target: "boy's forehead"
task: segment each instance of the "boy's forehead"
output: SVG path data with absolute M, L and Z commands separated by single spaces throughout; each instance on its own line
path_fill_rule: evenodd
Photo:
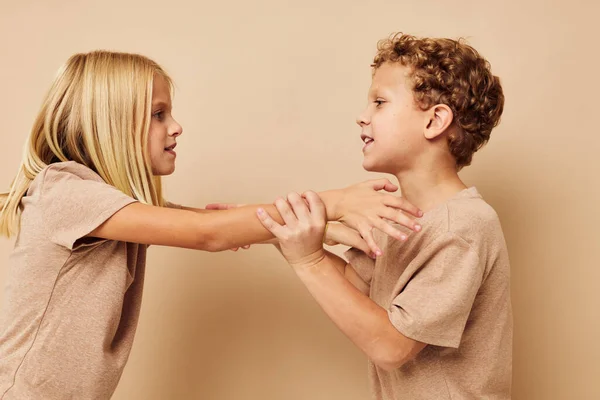
M 394 63 L 386 62 L 377 68 L 374 73 L 372 79 L 371 90 L 374 91 L 386 89 L 391 90 L 396 89 L 400 86 L 404 87 L 406 85 L 408 70 L 409 69 L 398 63 Z

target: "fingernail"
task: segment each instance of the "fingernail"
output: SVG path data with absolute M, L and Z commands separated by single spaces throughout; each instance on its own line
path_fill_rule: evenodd
M 259 208 L 257 211 L 258 214 L 262 216 L 263 214 L 264 216 L 265 211 L 263 210 L 265 209 Z
M 418 225 L 415 225 L 414 229 L 416 229 L 414 230 L 418 232 L 420 231 L 422 227 L 421 226 L 417 224 Z
M 424 214 L 424 212 L 420 210 L 419 211 L 418 213 L 421 218 Z
M 381 250 L 377 250 L 376 252 L 376 256 L 381 256 L 382 254 Z
M 408 238 L 404 235 L 401 235 L 400 238 L 401 241 L 404 241 Z

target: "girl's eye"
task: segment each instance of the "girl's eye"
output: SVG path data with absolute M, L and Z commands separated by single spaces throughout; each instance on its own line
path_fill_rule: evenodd
M 378 108 L 380 106 L 386 101 L 383 100 L 375 100 L 374 102 Z
M 163 111 L 160 111 L 156 112 L 152 115 L 160 121 L 164 118 L 164 113 Z

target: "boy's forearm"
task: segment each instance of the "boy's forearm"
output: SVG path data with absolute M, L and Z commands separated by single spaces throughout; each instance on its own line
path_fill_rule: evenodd
M 347 262 L 338 256 L 330 252 L 326 251 L 325 252 L 326 256 L 331 258 L 332 265 L 336 266 L 335 267 L 344 278 L 345 276 L 345 272 L 347 264 L 348 266 Z M 272 243 L 277 250 L 283 255 L 280 244 L 278 243 Z
M 326 251 L 326 257 L 315 265 L 309 267 L 295 268 L 297 274 L 315 299 L 334 323 L 372 360 L 377 364 L 384 367 L 398 367 L 398 360 L 406 360 L 410 352 L 410 340 L 401 335 L 391 323 L 386 310 L 379 306 L 344 277 L 344 270 L 347 264 L 345 260 Z

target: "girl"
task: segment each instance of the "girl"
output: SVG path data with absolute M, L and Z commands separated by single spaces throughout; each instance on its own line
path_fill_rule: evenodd
M 46 97 L 27 142 L 21 166 L 8 194 L 0 196 L 0 233 L 8 236 L 18 234 L 9 262 L 10 267 L 0 331 L 0 399 L 55 398 L 97 399 L 111 398 L 129 355 L 137 325 L 143 286 L 147 246 L 152 244 L 189 248 L 214 252 L 269 240 L 274 237 L 255 217 L 256 205 L 226 210 L 203 210 L 179 206 L 163 200 L 160 177 L 175 172 L 176 141 L 183 131 L 171 114 L 171 79 L 158 64 L 140 55 L 99 51 L 72 56 L 60 71 Z M 371 230 L 376 227 L 400 239 L 401 233 L 387 224 L 387 219 L 417 229 L 414 220 L 402 211 L 421 216 L 416 208 L 399 198 L 376 191 L 396 191 L 396 187 L 386 180 L 361 183 L 345 189 L 320 193 L 327 211 L 327 219 L 340 221 L 354 230 L 340 226 L 331 229 L 328 239 L 380 253 L 373 241 Z M 261 205 L 278 223 L 283 221 L 273 205 Z

